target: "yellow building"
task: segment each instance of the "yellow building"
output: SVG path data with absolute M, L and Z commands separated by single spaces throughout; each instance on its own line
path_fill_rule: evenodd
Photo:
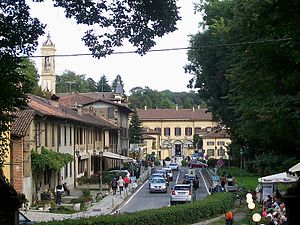
M 223 159 L 227 159 L 229 158 L 227 152 L 229 144 L 231 144 L 231 140 L 229 135 L 226 131 L 225 129 L 216 129 L 202 136 L 203 142 L 203 149 L 208 157 L 209 158 L 213 158 L 218 159 L 222 158 Z
M 161 154 L 160 155 L 162 159 L 168 156 L 170 157 L 175 156 L 190 156 L 194 153 L 193 140 L 193 135 L 198 133 L 201 137 L 204 133 L 210 132 L 213 128 L 218 126 L 218 121 L 214 119 L 212 113 L 206 109 L 202 108 L 184 109 L 179 109 L 177 106 L 176 109 L 148 109 L 146 108 L 142 110 L 137 110 L 139 118 L 142 122 L 143 127 L 155 130 L 159 132 L 160 138 L 156 138 L 157 145 L 156 149 L 157 155 Z

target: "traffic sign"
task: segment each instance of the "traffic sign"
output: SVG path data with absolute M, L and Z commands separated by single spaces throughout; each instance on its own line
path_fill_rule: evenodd
M 224 164 L 223 160 L 219 159 L 217 162 L 217 166 L 222 167 Z
M 195 180 L 196 178 L 196 174 L 195 169 L 188 169 L 188 180 Z

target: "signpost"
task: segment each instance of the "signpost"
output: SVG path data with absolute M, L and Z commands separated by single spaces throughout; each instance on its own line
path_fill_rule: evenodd
M 195 169 L 188 169 L 188 179 L 191 180 L 195 180 L 196 178 L 196 173 Z

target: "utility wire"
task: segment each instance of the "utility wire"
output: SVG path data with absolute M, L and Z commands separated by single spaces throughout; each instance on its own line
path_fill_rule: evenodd
M 187 47 L 169 48 L 155 49 L 149 50 L 146 52 L 166 52 L 170 51 L 189 50 L 205 48 L 211 48 L 222 47 L 233 46 L 250 45 L 257 44 L 270 43 L 283 42 L 292 40 L 292 38 L 282 38 L 280 39 L 276 39 L 260 40 L 254 41 L 238 42 L 225 44 L 215 45 L 200 45 L 196 47 Z M 68 57 L 87 56 L 91 56 L 94 54 L 90 53 L 74 53 L 72 54 L 64 54 L 52 55 L 48 55 L 46 56 L 55 57 Z M 135 54 L 138 52 L 134 51 L 117 51 L 112 53 L 111 54 L 111 55 L 124 54 Z M 37 55 L 35 56 L 28 56 L 31 58 L 39 58 L 46 57 L 41 55 Z

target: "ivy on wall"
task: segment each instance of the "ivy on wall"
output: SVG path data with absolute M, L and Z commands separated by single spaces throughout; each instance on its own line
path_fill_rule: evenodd
M 58 171 L 70 162 L 74 160 L 74 158 L 71 154 L 65 153 L 56 152 L 48 149 L 42 146 L 41 153 L 40 155 L 37 151 L 33 150 L 31 154 L 31 158 L 32 170 L 46 170 L 46 168 L 54 171 Z

